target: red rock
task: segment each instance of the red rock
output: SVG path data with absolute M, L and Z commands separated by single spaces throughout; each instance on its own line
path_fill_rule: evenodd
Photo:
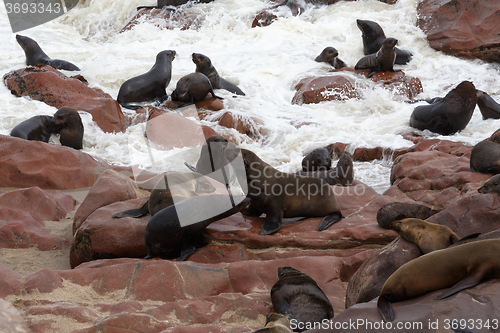
M 353 83 L 346 77 L 338 75 L 328 76 L 305 79 L 301 80 L 297 86 L 296 85 L 297 92 L 292 100 L 292 104 L 303 104 L 318 103 L 322 101 L 330 101 L 334 100 L 339 101 L 344 101 L 353 98 L 361 98 Z
M 30 331 L 26 322 L 18 310 L 11 303 L 4 300 L 0 298 L 0 331 L 4 333 L 29 333 Z
M 176 13 L 176 15 L 171 15 L 169 11 L 165 11 L 161 9 L 142 9 L 129 21 L 125 25 L 119 32 L 122 33 L 132 29 L 137 25 L 148 21 L 156 26 L 156 27 L 170 30 L 177 29 L 185 30 L 190 29 L 197 29 L 200 24 L 197 20 L 196 16 L 187 14 L 186 12 Z
M 31 67 L 10 72 L 4 76 L 4 82 L 14 95 L 19 96 L 28 96 L 33 99 L 41 101 L 58 109 L 64 106 L 69 106 L 74 108 L 78 111 L 84 111 L 89 112 L 96 123 L 104 132 L 123 132 L 126 127 L 126 120 L 117 101 L 113 100 L 110 95 L 105 93 L 99 89 L 92 89 L 77 79 L 70 78 L 49 66 L 45 66 L 41 68 Z
M 199 326 L 195 327 L 191 326 L 178 326 L 173 328 L 167 329 L 159 333 L 204 333 L 208 332 L 213 333 L 245 333 L 252 332 L 262 327 L 237 326 L 211 326 L 206 325 L 204 326 Z
M 491 62 L 500 62 L 500 37 L 498 33 L 500 29 L 500 3 L 493 1 L 465 0 L 456 0 L 452 2 L 440 0 L 424 0 L 418 4 L 417 25 L 426 33 L 430 46 L 439 51 L 465 58 L 476 58 Z
M 59 316 L 71 319 L 81 323 L 86 323 L 94 320 L 98 318 L 98 315 L 87 307 L 70 305 L 66 304 L 52 304 L 54 305 L 38 306 L 33 306 L 25 310 L 24 314 L 28 316 L 39 316 L 48 315 Z
M 82 222 L 97 209 L 108 205 L 118 201 L 123 201 L 137 198 L 134 183 L 130 178 L 118 172 L 111 169 L 108 169 L 101 174 L 94 184 L 75 214 L 73 228 L 73 235 L 76 231 Z
M 72 332 L 74 333 L 90 333 L 111 332 L 142 333 L 158 333 L 169 327 L 168 321 L 159 321 L 154 318 L 140 314 L 131 314 L 125 313 L 112 316 L 106 317 L 101 320 L 92 327 Z
M 204 100 L 194 104 L 199 113 L 203 112 L 203 110 L 219 111 L 225 108 L 222 100 L 218 98 L 214 98 L 209 92 Z M 164 103 L 163 106 L 169 109 L 175 109 L 182 103 L 177 101 L 173 101 L 169 99 L 169 100 Z M 199 119 L 202 119 L 201 115 Z
M 58 288 L 63 286 L 62 282 L 62 278 L 56 273 L 47 268 L 44 268 L 36 272 L 27 276 L 23 280 L 23 286 L 27 293 L 35 289 L 42 293 L 49 293 Z
M 259 128 L 253 119 L 244 116 L 236 115 L 229 111 L 222 116 L 222 117 L 219 121 L 219 125 L 223 126 L 227 128 L 232 128 L 236 129 L 239 133 L 245 134 L 252 138 L 256 137 L 260 135 Z
M 30 141 L 8 136 L 0 135 L 0 149 L 3 153 L 0 157 L 0 184 L 5 187 L 26 187 L 37 186 L 44 189 L 72 189 L 92 186 L 99 174 L 104 169 L 110 167 L 103 161 L 99 161 L 87 154 L 71 148 L 37 141 Z
M 9 295 L 16 295 L 20 293 L 21 287 L 21 281 L 22 275 L 8 267 L 0 264 L 0 278 L 2 282 L 0 285 L 0 298 L 4 298 Z

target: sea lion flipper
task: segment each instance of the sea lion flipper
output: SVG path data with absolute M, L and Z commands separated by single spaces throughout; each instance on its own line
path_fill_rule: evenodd
M 47 65 L 49 65 L 57 69 L 59 69 L 71 71 L 80 71 L 80 69 L 75 65 L 69 62 L 64 60 L 55 59 L 51 59 L 47 61 Z
M 318 231 L 322 231 L 326 229 L 332 225 L 333 224 L 341 220 L 342 219 L 342 215 L 338 212 L 336 212 L 329 215 L 325 216 L 318 226 Z
M 263 235 L 270 235 L 280 230 L 283 218 L 283 211 L 278 207 L 269 207 L 266 212 L 266 217 L 264 222 L 261 228 L 261 230 L 260 234 Z
M 192 166 L 186 162 L 184 162 L 184 165 L 192 171 L 192 172 L 196 172 L 196 168 Z
M 192 245 L 191 245 L 182 249 L 180 256 L 175 260 L 178 261 L 185 261 L 190 255 L 195 253 L 196 251 L 196 246 Z
M 394 319 L 394 314 L 391 303 L 389 302 L 385 296 L 380 296 L 377 302 L 377 307 L 382 317 L 385 322 L 392 322 Z
M 479 269 L 471 275 L 467 275 L 465 278 L 458 282 L 446 291 L 438 296 L 436 300 L 444 299 L 460 291 L 478 285 L 482 281 L 485 274 L 485 269 Z
M 132 110 L 137 110 L 141 108 L 142 108 L 144 107 L 140 105 L 124 104 L 120 104 L 121 107 Z
M 459 243 L 463 241 L 472 239 L 477 237 L 482 234 L 480 233 L 475 233 L 471 234 L 459 239 L 458 241 L 451 243 L 454 244 Z
M 262 211 L 259 210 L 252 205 L 250 204 L 248 207 L 248 208 L 242 210 L 241 212 L 243 215 L 250 216 L 258 217 L 262 215 Z
M 149 199 L 141 208 L 129 210 L 124 211 L 113 214 L 112 217 L 115 218 L 129 217 L 138 218 L 147 215 L 149 212 Z

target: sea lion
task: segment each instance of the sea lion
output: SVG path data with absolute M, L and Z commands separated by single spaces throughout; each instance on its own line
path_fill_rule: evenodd
M 165 259 L 172 259 L 177 258 L 177 261 L 182 261 L 195 252 L 197 248 L 205 246 L 207 242 L 203 237 L 202 233 L 209 224 L 216 221 L 234 214 L 238 212 L 249 203 L 249 199 L 242 197 L 237 197 L 225 195 L 206 195 L 200 196 L 192 197 L 170 206 L 163 209 L 151 217 L 146 227 L 145 237 L 145 241 L 148 252 L 146 259 L 158 257 Z M 237 204 L 232 205 L 233 202 Z
M 471 152 L 470 161 L 470 167 L 471 171 L 489 174 L 496 174 L 500 173 L 500 145 L 496 143 L 491 141 L 486 140 L 480 142 L 475 145 Z
M 418 106 L 414 109 L 409 122 L 410 126 L 422 130 L 426 129 L 442 135 L 450 135 L 462 130 L 467 126 L 473 114 L 476 103 L 476 90 L 472 82 L 466 81 L 462 81 L 457 87 L 452 90 L 443 98 L 437 102 L 429 105 Z
M 375 53 L 365 56 L 359 60 L 355 66 L 355 69 L 360 70 L 364 70 L 369 69 L 371 70 L 367 76 L 369 78 L 374 74 L 378 72 L 383 72 L 394 71 L 393 66 L 396 55 L 395 50 L 395 46 L 398 41 L 394 38 L 388 38 L 384 40 L 384 41 L 380 49 Z
M 387 280 L 382 288 L 377 304 L 378 309 L 384 321 L 393 321 L 394 317 L 391 302 L 397 302 L 416 297 L 440 289 L 451 287 L 435 299 L 442 299 L 448 297 L 464 289 L 478 285 L 482 280 L 493 278 L 500 278 L 500 240 L 482 240 L 456 246 L 432 252 L 414 259 L 397 269 Z
M 378 23 L 371 21 L 367 20 L 363 20 L 357 19 L 357 25 L 362 33 L 364 55 L 369 55 L 378 51 L 386 38 L 385 34 L 383 30 Z M 396 54 L 395 64 L 404 65 L 411 61 L 413 55 L 411 52 L 402 50 L 395 48 Z
M 337 163 L 336 167 L 330 170 L 326 171 L 317 171 L 307 172 L 301 171 L 296 173 L 303 176 L 312 177 L 318 178 L 323 180 L 330 185 L 335 185 L 348 186 L 352 184 L 354 177 L 353 168 L 353 164 L 352 155 L 346 151 L 342 155 Z
M 212 64 L 210 58 L 202 54 L 198 53 L 192 53 L 192 60 L 196 66 L 196 72 L 204 74 L 210 81 L 213 89 L 224 89 L 238 95 L 245 95 L 238 86 L 232 83 L 219 76 L 218 72 Z
M 441 210 L 435 210 L 429 207 L 423 205 L 406 203 L 400 202 L 391 202 L 384 205 L 378 210 L 376 219 L 379 226 L 385 229 L 391 229 L 391 223 L 395 221 L 401 220 L 407 218 L 414 218 L 424 220 L 437 213 Z
M 479 193 L 483 193 L 495 192 L 500 194 L 500 174 L 498 174 L 488 179 L 478 190 Z
M 302 171 L 306 172 L 311 171 L 330 170 L 331 166 L 332 160 L 327 149 L 323 148 L 316 148 L 305 156 L 302 161 Z
M 82 145 L 84 129 L 81 119 L 78 113 L 75 109 L 66 106 L 61 108 L 52 116 L 42 115 L 33 117 L 22 122 L 14 127 L 10 133 L 11 136 L 18 137 L 27 140 L 31 140 L 40 141 L 48 143 L 51 135 L 54 134 L 60 134 L 60 144 L 66 146 L 76 149 L 82 149 Z
M 316 62 L 324 62 L 328 63 L 334 67 L 336 69 L 345 68 L 343 67 L 348 67 L 338 56 L 338 51 L 333 47 L 326 47 L 315 59 Z
M 198 193 L 211 193 L 216 190 L 209 180 L 201 174 L 189 172 L 170 172 L 159 179 L 151 193 L 149 199 L 141 208 L 123 211 L 113 215 L 112 218 L 132 217 L 137 218 L 149 214 L 153 216 L 159 211 L 165 208 L 183 200 L 198 195 Z
M 392 222 L 391 229 L 397 232 L 408 241 L 418 245 L 424 255 L 433 251 L 446 248 L 452 244 L 457 243 L 460 239 L 460 237 L 448 227 L 446 226 L 428 222 L 420 219 L 412 218 L 408 218 Z
M 289 320 L 283 315 L 279 313 L 269 313 L 266 317 L 265 327 L 257 330 L 252 333 L 292 333 L 293 331 L 290 326 Z
M 129 109 L 136 109 L 141 108 L 141 106 L 128 104 L 135 102 L 143 102 L 156 100 L 161 103 L 168 98 L 168 96 L 165 90 L 171 80 L 172 66 L 172 62 L 175 58 L 176 52 L 172 50 L 165 50 L 158 53 L 156 57 L 156 61 L 153 67 L 146 73 L 126 80 L 121 86 L 119 90 L 117 100 L 120 105 Z
M 205 99 L 208 93 L 211 93 L 212 97 L 215 98 L 224 99 L 218 96 L 213 92 L 213 88 L 208 78 L 204 74 L 195 72 L 187 75 L 183 77 L 178 81 L 175 89 L 171 95 L 172 101 L 178 101 L 183 102 L 178 106 L 184 106 L 196 103 L 201 101 Z
M 246 182 L 248 186 L 248 192 L 247 197 L 251 199 L 251 205 L 242 213 L 252 216 L 259 216 L 265 212 L 266 217 L 261 229 L 261 235 L 269 235 L 278 231 L 281 227 L 283 218 L 302 217 L 320 217 L 325 216 L 318 226 L 318 231 L 322 231 L 342 219 L 342 214 L 334 193 L 329 185 L 321 179 L 280 172 L 263 161 L 254 153 L 246 149 L 229 149 L 225 150 L 229 160 L 242 155 L 246 176 Z M 238 179 L 241 184 L 245 180 Z M 237 171 L 237 177 L 241 174 Z
M 25 53 L 26 59 L 26 64 L 29 66 L 40 66 L 47 65 L 51 66 L 56 69 L 66 70 L 71 71 L 81 71 L 76 65 L 64 60 L 52 59 L 45 54 L 36 41 L 26 36 L 16 35 L 16 39 L 19 45 L 21 46 Z
M 477 104 L 484 120 L 487 119 L 500 119 L 500 104 L 499 104 L 485 92 L 480 90 L 476 90 Z
M 328 298 L 319 287 L 314 279 L 302 272 L 291 267 L 278 267 L 278 280 L 273 286 L 271 290 L 271 299 L 275 311 L 286 316 L 290 322 L 292 329 L 296 332 L 301 332 L 305 330 L 309 327 L 313 327 L 314 323 L 322 322 L 324 319 L 328 320 L 334 318 L 334 313 L 333 308 Z

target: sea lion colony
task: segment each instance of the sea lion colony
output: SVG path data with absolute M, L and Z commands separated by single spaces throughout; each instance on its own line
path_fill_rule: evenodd
M 377 302 L 383 320 L 392 321 L 398 316 L 392 312 L 391 303 L 414 297 L 433 290 L 453 286 L 437 298 L 444 298 L 489 278 L 500 278 L 500 262 L 496 259 L 499 248 L 498 241 L 478 241 L 469 246 L 460 244 L 453 250 L 446 247 L 461 240 L 451 229 L 433 225 L 416 218 L 426 218 L 438 212 L 425 207 L 388 206 L 380 212 L 380 225 L 400 232 L 404 237 L 420 246 L 425 255 L 403 266 L 388 279 Z M 221 214 L 208 218 L 192 214 L 197 222 L 187 227 L 180 226 L 178 213 L 170 203 L 152 211 L 151 201 L 136 211 L 143 215 L 151 212 L 153 216 L 148 224 L 145 241 L 148 248 L 148 257 L 176 258 L 183 261 L 198 248 L 206 243 L 201 234 L 207 225 L 212 222 L 240 211 L 250 204 L 243 212 L 249 215 L 267 214 L 260 234 L 267 235 L 280 231 L 282 217 L 313 216 L 327 216 L 318 229 L 323 230 L 341 219 L 342 215 L 333 193 L 320 198 L 319 213 L 300 207 L 301 198 L 291 195 L 278 198 L 255 193 L 250 186 L 248 199 L 240 198 L 239 204 Z M 409 124 L 422 130 L 427 129 L 446 136 L 466 128 L 478 99 L 484 118 L 496 118 L 500 108 L 485 92 L 476 91 L 472 82 L 464 81 L 443 98 L 434 99 L 426 105 L 416 107 Z M 294 319 L 293 311 L 307 315 L 309 311 L 322 312 L 318 317 L 330 319 L 334 317 L 330 302 L 312 278 L 292 267 L 280 267 L 278 281 L 270 292 L 275 310 L 282 314 L 269 314 L 266 327 L 258 332 L 292 332 L 289 320 Z M 142 107 L 129 103 L 154 102 L 161 105 L 168 97 L 166 89 L 170 81 L 175 50 L 159 52 L 156 62 L 149 72 L 123 82 L 117 100 L 123 107 L 134 109 Z M 61 134 L 61 144 L 77 149 L 82 149 L 83 127 L 75 110 L 64 106 L 53 116 L 38 116 L 20 124 L 12 130 L 11 135 L 30 140 L 48 141 L 51 134 Z M 407 64 L 411 59 L 412 53 L 395 48 L 397 40 L 391 37 L 387 38 L 376 22 L 357 20 L 362 34 L 365 56 L 356 63 L 356 69 L 368 70 L 368 77 L 379 71 L 393 71 L 393 64 Z M 224 89 L 241 96 L 245 95 L 237 86 L 220 77 L 209 58 L 199 53 L 193 53 L 192 58 L 197 71 L 180 80 L 170 98 L 189 104 L 203 100 L 209 91 L 215 99 L 214 89 Z M 288 175 L 281 177 L 284 187 L 290 179 L 329 187 L 324 181 L 330 179 L 331 156 L 320 148 L 305 157 L 301 174 L 309 177 Z M 65 70 L 80 70 L 68 61 L 50 59 L 33 39 L 18 35 L 16 39 L 25 52 L 27 65 L 34 66 L 48 65 Z M 471 158 L 472 171 L 499 173 L 500 160 L 495 142 L 479 143 Z M 224 146 L 222 156 L 227 159 L 225 166 L 237 155 L 242 157 L 245 163 L 258 163 L 261 168 L 269 168 L 278 172 L 251 151 Z M 198 197 L 194 190 L 182 200 L 185 211 L 194 206 L 207 206 L 224 199 L 218 195 Z M 352 184 L 352 157 L 347 152 L 338 163 L 336 170 L 341 170 L 345 178 L 337 183 L 346 186 Z M 337 69 L 348 66 L 338 57 L 338 50 L 328 47 L 314 60 L 329 63 Z M 479 193 L 498 192 L 498 177 L 494 176 L 479 189 Z M 419 277 L 414 273 L 428 270 L 432 267 L 442 270 L 427 277 Z M 238 178 L 239 182 L 259 180 L 250 172 L 249 164 L 245 168 L 247 179 Z M 469 247 L 478 254 L 466 260 L 453 260 L 457 257 L 467 257 Z M 451 271 L 459 271 L 456 278 L 441 278 Z M 158 1 L 158 5 L 144 8 L 163 8 L 167 2 Z M 405 291 L 398 289 L 402 285 L 412 287 Z M 290 297 L 298 301 L 289 304 Z M 488 269 L 482 269 L 485 262 Z

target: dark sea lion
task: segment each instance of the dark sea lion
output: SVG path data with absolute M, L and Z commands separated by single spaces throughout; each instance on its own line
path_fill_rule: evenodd
M 476 90 L 472 82 L 466 81 L 462 81 L 456 88 L 452 90 L 442 99 L 430 105 L 417 106 L 414 110 L 410 118 L 410 126 L 422 130 L 426 129 L 442 135 L 450 135 L 462 130 L 467 126 L 473 114 L 476 103 Z
M 66 70 L 71 71 L 81 71 L 78 67 L 71 63 L 67 61 L 55 59 L 52 59 L 45 54 L 36 41 L 26 36 L 16 35 L 16 39 L 17 41 L 24 51 L 26 56 L 26 64 L 29 66 L 40 66 L 47 65 L 51 66 L 56 69 Z
M 146 73 L 126 80 L 121 86 L 119 90 L 117 100 L 120 105 L 129 109 L 137 109 L 142 107 L 138 105 L 132 105 L 128 103 L 152 101 L 155 100 L 161 103 L 168 97 L 165 89 L 168 85 L 171 79 L 172 67 L 172 62 L 175 58 L 176 52 L 172 50 L 165 50 L 158 53 L 156 57 L 156 61 L 153 67 Z
M 485 92 L 480 90 L 476 90 L 477 100 L 477 104 L 479 108 L 482 115 L 483 119 L 500 119 L 500 104 L 499 104 Z
M 75 109 L 68 107 L 62 107 L 52 116 L 42 115 L 33 117 L 22 122 L 13 128 L 9 135 L 28 140 L 32 140 L 45 142 L 49 142 L 51 134 L 60 134 L 60 144 L 66 146 L 76 149 L 81 149 L 83 140 L 84 128 L 80 117 L 78 113 Z
M 76 149 L 83 149 L 83 143 L 84 127 L 80 116 L 78 112 L 73 108 L 65 106 L 59 109 L 54 115 L 52 121 L 59 129 L 58 133 L 61 145 L 67 146 Z
M 397 232 L 408 241 L 418 245 L 422 252 L 422 253 L 426 254 L 436 250 L 444 249 L 453 244 L 457 243 L 460 239 L 460 237 L 448 227 L 446 226 L 428 222 L 420 219 L 412 218 L 408 218 L 392 222 L 391 229 Z
M 207 243 L 202 234 L 206 227 L 211 223 L 239 212 L 243 208 L 249 203 L 249 199 L 242 197 L 234 197 L 226 195 L 207 195 L 192 197 L 170 206 L 163 209 L 150 218 L 146 228 L 145 241 L 148 252 L 146 259 L 159 257 L 165 259 L 172 259 L 177 258 L 178 262 L 184 260 L 190 255 L 194 253 L 196 249 L 203 246 Z M 238 203 L 232 207 L 231 202 Z
M 218 96 L 213 92 L 213 88 L 208 78 L 204 74 L 198 73 L 192 73 L 183 77 L 178 81 L 175 89 L 171 95 L 172 101 L 177 101 L 184 102 L 180 105 L 184 106 L 196 103 L 201 101 L 205 99 L 208 93 L 211 93 L 212 97 L 215 98 L 224 99 Z
M 138 218 L 149 214 L 152 216 L 162 209 L 188 198 L 196 196 L 200 193 L 213 193 L 216 189 L 207 178 L 198 173 L 186 172 L 170 172 L 161 177 L 151 192 L 149 200 L 140 208 L 136 209 L 128 210 L 116 213 L 112 216 L 113 218 L 132 217 Z
M 330 170 L 331 166 L 332 160 L 327 149 L 323 148 L 316 148 L 305 156 L 302 161 L 302 171 L 311 171 Z
M 498 174 L 488 179 L 478 190 L 479 193 L 483 193 L 495 192 L 500 194 L 500 174 Z
M 379 226 L 385 229 L 391 229 L 391 223 L 395 221 L 401 220 L 407 218 L 415 218 L 419 219 L 424 220 L 437 213 L 441 210 L 435 210 L 429 207 L 417 204 L 413 204 L 400 202 L 392 202 L 384 205 L 378 210 L 376 219 Z
M 224 89 L 238 95 L 245 95 L 238 86 L 232 83 L 219 76 L 218 72 L 212 64 L 211 60 L 206 56 L 202 54 L 198 53 L 192 53 L 192 60 L 196 66 L 196 72 L 204 74 L 210 81 L 213 89 Z
M 491 141 L 486 140 L 480 142 L 474 146 L 471 153 L 470 160 L 470 167 L 471 171 L 489 174 L 500 174 L 500 145 Z
M 292 333 L 293 331 L 290 326 L 290 323 L 286 316 L 279 313 L 269 313 L 266 317 L 265 327 L 257 330 L 252 333 Z
M 303 176 L 312 177 L 318 178 L 323 180 L 330 185 L 335 185 L 348 186 L 352 184 L 354 178 L 353 165 L 352 155 L 346 151 L 345 151 L 337 163 L 336 167 L 330 170 L 326 171 L 317 171 L 307 172 L 301 171 L 296 173 Z
M 251 199 L 251 205 L 242 213 L 252 216 L 259 216 L 265 212 L 266 217 L 261 229 L 261 235 L 269 235 L 278 231 L 281 227 L 283 218 L 302 217 L 325 217 L 318 226 L 318 231 L 322 231 L 342 219 L 342 214 L 333 191 L 329 185 L 321 179 L 280 172 L 260 159 L 256 154 L 246 149 L 228 149 L 225 150 L 229 160 L 233 160 L 237 156 L 242 155 L 248 187 L 247 197 Z M 238 179 L 241 184 L 244 180 Z M 241 174 L 237 171 L 237 177 Z
M 348 67 L 338 56 L 338 51 L 333 47 L 326 47 L 315 59 L 316 62 L 324 62 L 328 63 L 334 67 L 336 69 L 345 68 L 343 67 Z
M 355 66 L 355 69 L 360 70 L 364 70 L 369 69 L 371 70 L 367 77 L 370 77 L 374 74 L 378 72 L 383 72 L 394 71 L 393 66 L 396 55 L 395 50 L 395 46 L 398 41 L 394 38 L 388 38 L 384 40 L 384 41 L 380 49 L 375 53 L 366 56 L 360 59 Z
M 364 55 L 369 55 L 378 51 L 386 38 L 385 34 L 383 30 L 378 23 L 371 21 L 367 20 L 363 20 L 357 19 L 357 25 L 362 33 Z M 396 54 L 395 64 L 404 65 L 411 61 L 413 55 L 411 52 L 402 50 L 395 48 Z
M 391 303 L 410 299 L 440 289 L 451 287 L 435 299 L 442 299 L 448 297 L 462 290 L 478 285 L 481 281 L 492 278 L 500 278 L 500 240 L 482 240 L 456 246 L 432 252 L 414 259 L 397 269 L 386 281 L 381 291 L 377 305 L 379 311 L 384 321 L 394 321 L 394 315 Z
M 328 298 L 319 287 L 314 279 L 298 270 L 291 267 L 278 267 L 278 280 L 273 286 L 271 290 L 271 299 L 275 311 L 286 316 L 290 322 L 292 329 L 296 332 L 301 332 L 309 328 L 313 327 L 314 323 L 322 322 L 324 319 L 328 320 L 334 317 L 333 308 Z

